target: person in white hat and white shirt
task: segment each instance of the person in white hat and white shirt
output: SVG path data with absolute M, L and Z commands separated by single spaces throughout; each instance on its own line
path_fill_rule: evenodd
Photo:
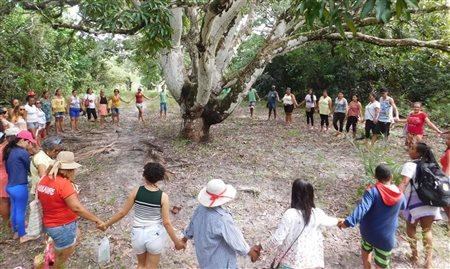
M 184 236 L 183 240 L 185 243 L 189 239 L 194 239 L 197 258 L 201 269 L 206 269 L 210 268 L 213 269 L 221 268 L 232 269 L 237 268 L 237 262 L 236 253 L 242 256 L 249 255 L 254 262 L 259 256 L 259 252 L 249 246 L 246 242 L 239 228 L 236 226 L 230 213 L 221 206 L 231 201 L 236 197 L 236 190 L 233 186 L 225 184 L 221 179 L 214 179 L 208 182 L 207 186 L 200 191 L 197 198 L 200 204 L 195 211 L 188 227 L 184 232 Z

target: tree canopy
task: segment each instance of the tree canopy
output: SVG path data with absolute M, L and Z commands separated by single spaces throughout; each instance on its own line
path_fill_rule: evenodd
M 385 0 L 345 0 L 337 2 L 333 0 L 286 0 L 272 1 L 250 0 L 204 0 L 182 1 L 160 0 L 145 1 L 137 0 L 40 0 L 34 1 L 11 1 L 0 8 L 2 16 L 18 8 L 35 12 L 50 26 L 56 29 L 69 29 L 100 36 L 106 33 L 133 36 L 133 52 L 145 56 L 139 59 L 142 71 L 147 63 L 154 63 L 158 56 L 162 73 L 169 90 L 180 105 L 183 117 L 183 136 L 196 140 L 207 139 L 210 125 L 224 121 L 235 109 L 267 65 L 276 57 L 318 42 L 347 43 L 355 41 L 386 47 L 417 47 L 449 52 L 450 46 L 448 23 L 448 5 L 445 1 Z M 417 19 L 430 14 L 436 16 L 439 22 L 444 22 L 443 31 L 415 31 Z M 237 59 L 239 49 L 253 34 L 258 36 L 247 59 Z M 78 9 L 77 16 L 66 16 L 69 7 Z M 221 93 L 224 88 L 231 90 L 224 98 Z M 401 27 L 401 34 L 395 31 Z

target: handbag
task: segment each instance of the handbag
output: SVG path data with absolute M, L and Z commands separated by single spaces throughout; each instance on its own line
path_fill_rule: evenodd
M 304 224 L 302 229 L 296 238 L 291 244 L 287 250 L 286 250 L 282 256 L 276 256 L 271 263 L 269 268 L 272 269 L 279 269 L 280 267 L 281 262 L 283 259 L 291 249 L 295 243 L 296 243 L 303 232 L 306 226 L 306 224 Z
M 30 207 L 30 211 L 28 223 L 28 226 L 26 230 L 26 233 L 31 236 L 36 236 L 40 235 L 43 230 L 42 223 L 42 207 L 40 202 L 38 199 L 37 191 L 37 187 L 36 186 L 35 198 L 34 200 L 30 202 L 29 207 Z

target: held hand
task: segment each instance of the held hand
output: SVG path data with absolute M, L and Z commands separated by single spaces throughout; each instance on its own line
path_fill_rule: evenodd
M 250 256 L 251 260 L 253 263 L 257 261 L 259 259 L 261 252 L 261 246 L 257 245 L 256 245 L 254 246 L 253 246 L 248 254 Z
M 341 230 L 347 228 L 349 227 L 346 225 L 344 220 L 340 220 L 337 225 Z
M 182 240 L 179 240 L 179 241 L 175 243 L 175 249 L 178 250 L 185 250 L 186 248 L 186 242 Z
M 101 230 L 102 231 L 106 231 L 108 229 L 108 225 L 102 221 L 97 221 L 96 224 L 97 229 Z
M 374 119 L 373 122 L 375 124 L 379 123 L 378 122 L 378 119 Z

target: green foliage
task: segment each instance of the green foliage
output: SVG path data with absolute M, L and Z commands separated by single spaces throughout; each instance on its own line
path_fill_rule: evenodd
M 360 187 L 358 190 L 358 196 L 361 196 L 366 188 L 368 186 L 376 183 L 375 172 L 375 168 L 380 164 L 384 163 L 390 167 L 393 175 L 393 182 L 397 185 L 399 185 L 402 179 L 401 173 L 402 165 L 397 163 L 394 157 L 389 154 L 387 145 L 381 142 L 377 144 L 369 149 L 364 145 L 357 144 L 350 140 L 350 142 L 358 152 L 365 171 L 365 176 L 361 183 Z
M 74 89 L 83 89 L 89 86 L 111 87 L 118 82 L 116 74 L 109 75 L 110 66 L 106 60 L 116 53 L 115 42 L 109 39 L 100 40 L 93 37 L 80 34 L 67 30 L 55 30 L 40 21 L 39 17 L 25 13 L 19 9 L 17 9 L 0 22 L 0 41 L 2 45 L 0 49 L 0 96 L 0 100 L 8 100 L 14 97 L 23 97 L 25 92 L 32 88 L 39 93 L 45 90 L 52 91 L 57 88 L 61 88 L 67 91 Z
M 255 56 L 260 48 L 264 45 L 264 37 L 257 34 L 253 34 L 245 41 L 243 43 L 239 48 L 237 53 L 238 57 L 234 57 L 227 72 L 231 73 L 236 72 L 240 70 L 246 66 Z
M 345 0 L 341 1 L 329 0 L 294 0 L 292 4 L 293 13 L 297 16 L 304 16 L 307 24 L 312 27 L 318 22 L 327 25 L 336 27 L 341 33 L 345 32 L 342 26 L 344 22 L 351 31 L 356 32 L 354 21 L 355 14 L 361 18 L 361 19 L 370 16 L 374 16 L 381 22 L 386 23 L 390 21 L 392 14 L 396 14 L 399 19 L 403 15 L 409 18 L 410 10 L 418 7 L 418 0 L 398 0 L 394 1 L 388 0 Z

